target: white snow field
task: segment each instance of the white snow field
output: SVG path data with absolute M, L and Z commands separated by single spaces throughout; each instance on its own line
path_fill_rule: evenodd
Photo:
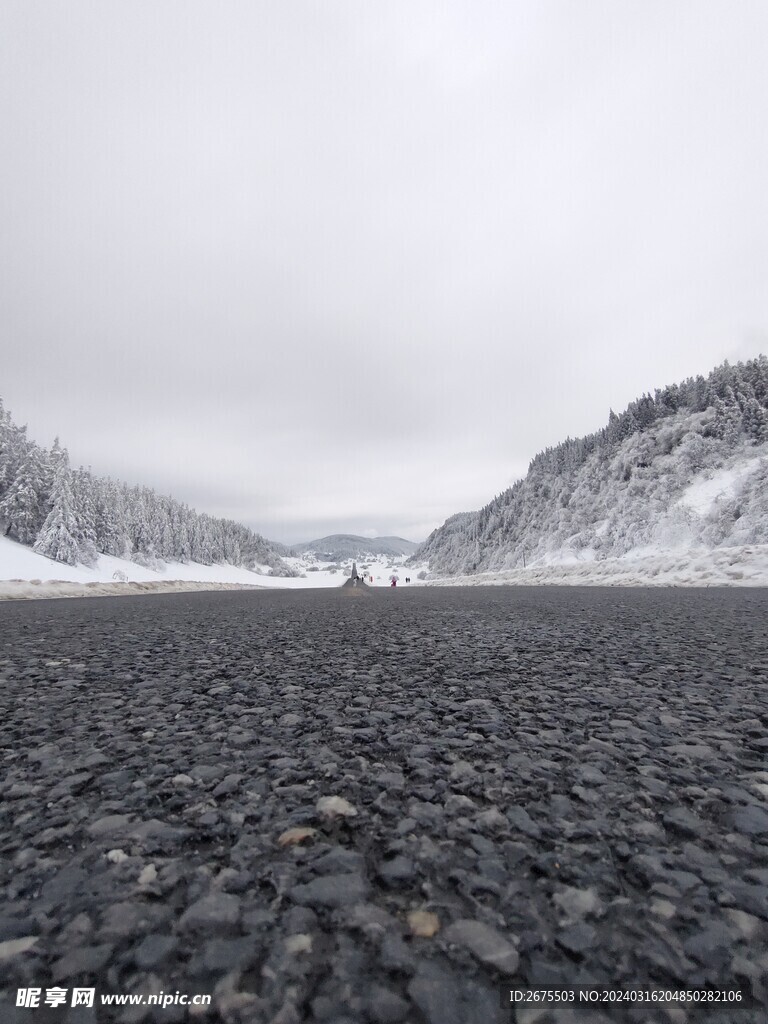
M 718 503 L 734 499 L 742 491 L 744 483 L 761 467 L 765 454 L 762 450 L 751 457 L 738 460 L 731 465 L 714 472 L 710 477 L 701 476 L 693 481 L 685 490 L 676 504 L 687 506 L 703 518 L 714 512 Z
M 101 554 L 95 567 L 66 565 L 40 555 L 31 548 L 4 537 L 0 537 L 0 599 L 13 599 L 112 595 L 216 589 L 238 589 L 252 587 L 289 588 L 336 587 L 343 585 L 351 567 L 351 561 L 334 566 L 330 563 L 319 562 L 311 556 L 283 559 L 298 569 L 306 575 L 296 578 L 272 576 L 265 566 L 254 572 L 238 566 L 172 562 L 160 563 L 163 567 L 155 571 L 127 560 Z M 358 568 L 362 576 L 364 565 L 374 577 L 374 586 L 389 586 L 391 574 L 397 574 L 401 586 L 407 574 L 415 580 L 416 574 L 402 568 L 402 558 L 379 559 L 370 561 L 358 560 Z

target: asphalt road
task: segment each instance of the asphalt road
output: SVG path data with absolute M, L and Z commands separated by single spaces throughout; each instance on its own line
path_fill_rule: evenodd
M 501 995 L 509 988 L 587 986 L 678 992 L 672 1004 L 600 1004 L 581 1011 L 517 1009 L 517 1021 L 764 1021 L 768 967 L 768 590 L 423 588 L 407 590 L 234 592 L 0 604 L 0 1019 L 5 1022 L 180 1021 L 453 1024 L 514 1020 Z M 99 1005 L 105 994 L 212 995 L 211 1008 Z M 54 987 L 65 991 L 65 1006 L 15 1007 L 18 988 L 40 989 L 40 1004 Z M 685 1000 L 699 990 L 740 994 L 741 1002 L 703 1006 Z M 95 989 L 93 1007 L 70 1005 L 74 986 Z

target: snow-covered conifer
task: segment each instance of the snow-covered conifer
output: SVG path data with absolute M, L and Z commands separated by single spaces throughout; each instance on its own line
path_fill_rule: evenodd
M 5 534 L 25 544 L 33 544 L 44 519 L 42 503 L 46 470 L 44 454 L 36 444 L 28 444 L 25 453 L 13 479 L 8 486 L 0 503 L 0 521 L 3 525 Z
M 10 416 L 0 408 L 0 497 L 4 496 L 6 490 L 10 487 L 26 457 L 29 444 L 26 435 L 27 426 L 19 427 L 13 422 Z
M 81 467 L 71 474 L 72 491 L 74 500 L 73 509 L 76 525 L 75 536 L 80 554 L 80 560 L 86 565 L 94 565 L 98 559 L 96 523 L 95 490 L 93 478 L 89 472 Z
M 66 449 L 61 449 L 50 499 L 50 510 L 42 526 L 34 546 L 35 551 L 53 559 L 71 565 L 76 564 L 82 559 L 77 540 L 78 526 L 74 511 L 74 500 L 71 484 L 71 476 Z

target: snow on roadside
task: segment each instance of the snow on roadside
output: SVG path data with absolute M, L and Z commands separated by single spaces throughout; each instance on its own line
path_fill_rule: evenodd
M 192 563 L 166 563 L 161 571 L 150 569 L 130 561 L 102 554 L 93 568 L 81 564 L 72 566 L 51 559 L 37 553 L 31 548 L 4 537 L 0 537 L 0 580 L 54 580 L 75 583 L 100 583 L 113 582 L 116 573 L 124 575 L 129 582 L 141 582 L 174 580 L 193 582 L 233 583 L 251 585 L 265 584 L 267 569 L 261 574 L 236 566 L 211 566 Z
M 97 596 L 256 588 L 296 589 L 341 587 L 349 572 L 351 561 L 335 565 L 306 557 L 285 559 L 304 573 L 304 577 L 276 577 L 235 566 L 168 563 L 161 572 L 103 554 L 95 567 L 68 566 L 43 557 L 25 546 L 0 536 L 0 600 L 58 597 Z M 594 560 L 594 552 L 581 552 L 568 559 L 563 551 L 557 564 L 540 562 L 526 568 L 466 576 L 431 578 L 424 583 L 416 578 L 422 566 L 404 567 L 399 559 L 358 560 L 358 570 L 374 577 L 373 587 L 389 587 L 391 575 L 396 575 L 402 588 L 408 575 L 414 585 L 451 586 L 505 585 L 714 586 L 768 586 L 768 545 L 750 545 L 742 547 L 656 551 L 648 547 L 614 559 Z M 124 573 L 127 583 L 113 579 L 115 573 Z
M 69 566 L 38 554 L 29 547 L 0 536 L 0 600 L 56 597 L 97 596 L 218 589 L 270 588 L 291 589 L 341 587 L 349 573 L 352 560 L 338 565 L 318 561 L 309 556 L 284 559 L 305 575 L 298 577 L 271 576 L 267 567 L 252 571 L 239 566 L 173 562 L 161 563 L 159 569 L 151 569 L 114 556 L 101 555 L 95 566 Z M 358 563 L 362 574 L 363 563 L 374 578 L 373 586 L 389 586 L 391 576 L 394 571 L 403 583 L 406 572 L 402 567 L 402 560 L 380 558 Z
M 634 556 L 631 552 L 621 558 L 555 565 L 537 564 L 524 569 L 483 573 L 470 576 L 429 578 L 425 585 L 438 586 L 517 585 L 528 586 L 553 585 L 596 586 L 747 586 L 768 587 L 768 545 L 748 545 L 750 546 L 712 549 L 698 548 L 676 552 L 659 552 L 643 557 Z
M 31 581 L 12 580 L 0 582 L 0 601 L 79 597 L 124 596 L 140 594 L 175 593 L 216 590 L 232 590 L 265 589 L 262 587 L 250 587 L 246 584 L 181 581 L 113 582 L 97 582 L 83 583 L 52 580 L 44 582 L 37 580 Z

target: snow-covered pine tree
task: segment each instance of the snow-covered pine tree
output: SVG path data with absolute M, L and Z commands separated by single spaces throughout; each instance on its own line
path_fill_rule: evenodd
M 198 551 L 194 558 L 202 564 L 208 565 L 212 564 L 214 560 L 213 553 L 213 546 L 210 527 L 210 520 L 208 516 L 201 515 L 197 517 L 199 525 L 198 544 L 199 544 Z
M 92 481 L 93 487 L 94 522 L 96 538 L 95 543 L 98 551 L 117 557 L 126 557 L 126 550 L 128 546 L 127 529 L 121 492 L 119 488 L 112 479 L 94 477 Z
M 61 446 L 58 434 L 54 439 L 52 447 L 49 454 L 49 458 L 52 474 L 52 482 L 56 475 L 59 465 L 62 460 L 68 464 L 68 453 L 66 449 Z
M 12 479 L 9 465 L 10 457 L 10 441 L 12 430 L 12 421 L 9 413 L 4 407 L 2 400 L 0 398 L 0 499 L 4 494 L 6 489 Z
M 43 555 L 66 564 L 75 565 L 82 559 L 77 540 L 78 527 L 74 512 L 74 500 L 71 484 L 71 476 L 66 449 L 60 449 L 50 502 L 51 508 L 42 526 L 33 549 Z
M 34 443 L 26 445 L 26 451 L 14 477 L 0 502 L 0 523 L 3 527 L 4 534 L 24 544 L 30 545 L 34 543 L 44 518 L 42 500 L 45 489 L 46 466 L 44 452 Z
M 746 401 L 742 417 L 743 428 L 747 435 L 759 444 L 768 440 L 768 414 L 763 406 L 758 401 L 753 393 Z
M 80 553 L 80 560 L 87 565 L 94 565 L 98 559 L 98 553 L 96 543 L 96 515 L 94 482 L 90 472 L 81 467 L 71 474 L 72 488 L 74 503 L 73 508 L 76 525 L 75 535 Z
M 175 542 L 172 520 L 173 499 L 162 497 L 159 502 L 157 511 L 159 544 L 158 549 L 159 556 L 166 561 L 173 561 L 178 560 Z
M 174 501 L 171 513 L 172 528 L 175 559 L 183 563 L 189 562 L 192 558 L 190 535 L 190 513 L 188 507 Z
M 19 427 L 13 422 L 9 414 L 0 405 L 0 498 L 4 497 L 6 491 L 10 487 L 18 472 L 21 465 L 25 459 L 29 442 L 26 436 L 27 426 Z

